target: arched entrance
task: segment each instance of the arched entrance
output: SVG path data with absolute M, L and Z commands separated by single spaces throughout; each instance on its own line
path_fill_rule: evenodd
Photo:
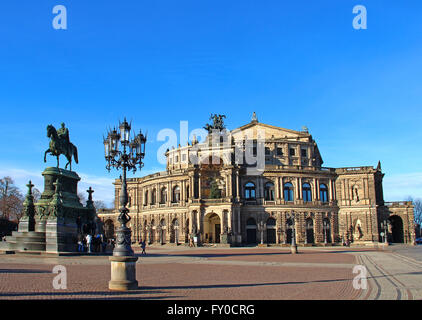
M 255 219 L 251 218 L 250 217 L 247 221 L 246 225 L 247 241 L 248 244 L 256 244 L 257 240 L 256 230 L 257 228 Z
M 111 239 L 114 238 L 114 224 L 112 220 L 108 219 L 105 223 L 104 228 L 104 232 L 105 236 L 107 239 Z
M 179 223 L 177 218 L 176 218 L 172 221 L 171 228 L 170 241 L 171 243 L 175 243 L 177 245 L 179 242 Z
M 269 218 L 266 223 L 267 235 L 267 243 L 270 244 L 275 244 L 276 242 L 276 220 L 273 218 Z
M 289 219 L 287 219 L 285 229 L 286 227 L 285 243 L 287 244 L 291 244 L 292 240 L 292 221 L 289 217 Z
M 159 234 L 159 238 L 160 242 L 162 245 L 166 243 L 166 226 L 165 219 L 161 219 L 160 223 Z
M 391 225 L 391 239 L 393 243 L 404 243 L 404 239 L 403 224 L 402 218 L 396 215 L 392 215 L 388 219 Z
M 185 243 L 188 243 L 189 241 L 189 219 L 187 219 L 185 224 L 184 233 L 185 239 Z
M 143 231 L 142 240 L 145 241 L 146 241 L 147 237 L 147 232 L 148 228 L 147 224 L 147 220 L 145 220 L 144 223 L 143 227 Z
M 155 220 L 153 219 L 152 218 L 151 223 L 149 227 L 149 242 L 150 244 L 155 242 Z
M 220 217 L 215 213 L 210 213 L 205 216 L 204 221 L 204 231 L 205 243 L 220 243 L 220 239 L 221 227 Z
M 313 219 L 311 218 L 307 218 L 306 221 L 306 239 L 308 244 L 310 244 L 314 243 L 314 226 Z
M 330 220 L 328 218 L 324 218 L 323 221 L 323 228 L 324 242 L 329 243 L 331 243 L 331 227 Z

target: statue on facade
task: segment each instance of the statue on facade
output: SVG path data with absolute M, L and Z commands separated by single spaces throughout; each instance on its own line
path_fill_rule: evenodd
M 46 162 L 46 157 L 47 153 L 57 157 L 57 167 L 59 167 L 59 156 L 63 155 L 67 158 L 68 162 L 65 167 L 66 170 L 69 164 L 72 171 L 71 161 L 72 163 L 72 155 L 74 158 L 76 163 L 78 163 L 78 157 L 77 148 L 70 142 L 69 137 L 69 132 L 68 128 L 66 128 L 64 123 L 62 123 L 60 128 L 56 131 L 55 127 L 51 125 L 47 125 L 47 137 L 50 137 L 49 149 L 46 150 L 44 156 L 44 162 Z
M 210 119 L 211 120 L 213 121 L 213 124 L 206 124 L 203 128 L 209 132 L 207 133 L 211 133 L 213 129 L 214 130 L 217 130 L 221 131 L 225 129 L 224 120 L 226 117 L 225 115 L 215 114 L 211 114 Z
M 210 184 L 210 199 L 217 199 L 221 198 L 221 190 L 219 188 L 218 183 L 216 179 L 213 179 Z

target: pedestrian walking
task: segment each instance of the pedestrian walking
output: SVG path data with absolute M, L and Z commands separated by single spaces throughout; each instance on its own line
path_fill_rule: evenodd
M 78 252 L 83 252 L 84 250 L 83 238 L 82 234 L 78 234 Z
M 141 247 L 142 251 L 141 254 L 145 254 L 146 255 L 145 249 L 146 247 L 146 243 L 144 239 L 141 243 Z
M 92 236 L 88 233 L 86 237 L 86 238 L 88 253 L 91 253 L 91 246 L 92 240 Z
M 107 243 L 105 238 L 103 234 L 101 234 L 101 242 L 102 252 L 106 252 Z

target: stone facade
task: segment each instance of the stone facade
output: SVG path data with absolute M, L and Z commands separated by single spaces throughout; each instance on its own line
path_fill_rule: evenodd
M 167 164 L 166 170 L 140 178 L 128 179 L 129 206 L 131 218 L 130 225 L 134 242 L 144 239 L 149 243 L 174 244 L 188 243 L 190 237 L 196 236 L 200 244 L 217 243 L 235 246 L 257 243 L 289 245 L 292 235 L 292 212 L 295 216 L 295 232 L 298 245 L 340 244 L 348 238 L 353 244 L 374 245 L 381 241 L 381 222 L 389 221 L 388 238 L 390 242 L 413 243 L 415 238 L 413 219 L 413 206 L 411 202 L 384 203 L 382 185 L 383 175 L 380 163 L 375 167 L 328 168 L 322 166 L 323 162 L 316 143 L 307 130 L 296 131 L 259 123 L 255 117 L 251 122 L 230 132 L 224 132 L 215 142 L 210 134 L 204 143 L 198 143 L 195 139 L 186 145 L 166 151 Z M 117 212 L 100 215 L 110 235 L 113 226 L 117 224 Z M 121 181 L 115 180 L 115 208 L 119 208 Z M 252 155 L 258 164 L 251 164 L 246 154 Z

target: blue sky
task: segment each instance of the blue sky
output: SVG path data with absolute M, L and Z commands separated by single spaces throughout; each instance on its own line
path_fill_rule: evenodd
M 1 136 L 0 175 L 11 175 L 21 188 L 29 178 L 42 190 L 43 153 L 47 148 L 46 126 L 51 123 L 57 127 L 63 120 L 69 128 L 71 141 L 78 147 L 80 164 L 73 167 L 82 177 L 81 189 L 92 185 L 95 190 L 94 197 L 110 202 L 113 197 L 112 180 L 120 174 L 116 171 L 106 172 L 104 165 L 102 135 L 125 116 L 132 120 L 136 130 L 148 130 L 147 155 L 142 175 L 163 169 L 157 160 L 157 149 L 164 143 L 157 141 L 157 133 L 164 128 L 171 128 L 179 132 L 179 121 L 188 120 L 190 129 L 203 127 L 212 112 L 226 114 L 228 128 L 233 129 L 249 122 L 252 112 L 256 111 L 260 122 L 296 130 L 306 125 L 318 144 L 326 167 L 374 165 L 381 159 L 384 174 L 384 191 L 386 200 L 402 200 L 409 196 L 422 197 L 421 141 L 422 105 L 422 22 L 420 18 L 422 3 L 418 1 L 383 0 L 353 1 L 343 0 L 247 1 L 243 0 L 159 1 L 75 1 L 8 1 L 0 4 L 0 106 L 2 111 L 0 119 Z M 368 15 L 367 30 L 353 30 L 353 7 L 358 4 L 365 5 Z M 52 7 L 60 4 L 67 7 L 67 30 L 54 30 Z M 55 165 L 54 158 L 49 157 L 46 165 Z

